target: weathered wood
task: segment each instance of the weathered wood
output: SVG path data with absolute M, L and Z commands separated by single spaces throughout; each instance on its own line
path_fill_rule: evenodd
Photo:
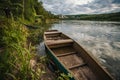
M 71 52 L 67 53 L 56 55 L 57 57 L 61 57 L 71 55 L 77 53 L 75 52 Z
M 49 35 L 56 34 L 61 34 L 61 32 L 60 32 L 54 31 L 56 32 L 45 32 L 45 35 Z
M 53 48 L 51 49 L 55 55 L 64 54 L 65 53 L 76 52 L 74 48 L 70 47 L 70 45 L 66 46 L 57 48 Z
M 67 46 L 71 46 L 73 44 L 71 43 L 66 43 L 62 44 L 58 44 L 54 45 L 49 45 L 48 44 L 49 48 L 53 49 L 63 47 Z
M 80 64 L 74 65 L 68 68 L 71 69 L 79 67 L 82 67 L 86 65 L 86 63 L 82 63 L 84 64 Z
M 77 54 L 73 54 L 71 55 L 70 55 L 59 57 L 58 58 L 62 64 L 63 63 L 66 67 L 67 69 L 68 67 L 68 69 L 73 66 L 80 64 L 84 64 L 85 63 L 82 58 L 77 56 Z
M 50 46 L 48 45 L 53 45 L 64 44 L 69 43 L 73 43 L 73 40 L 71 39 L 67 39 L 63 40 L 50 40 L 46 41 L 47 45 Z
M 55 32 L 59 30 L 57 30 L 48 30 L 45 32 Z
M 100 64 L 101 63 L 98 63 L 96 59 L 91 56 L 93 55 L 91 55 L 83 48 L 79 45 L 79 44 L 75 43 L 73 45 L 76 50 L 80 53 L 83 53 L 79 55 L 85 60 L 85 61 L 93 72 L 96 76 L 97 77 L 101 80 L 114 80 L 114 78 L 109 74 L 111 73 L 107 73 L 109 72 L 103 68 L 102 67 Z
M 67 36 L 61 33 L 61 32 L 56 31 L 52 30 L 54 31 L 49 31 L 45 32 L 44 37 L 45 42 L 46 46 L 50 52 L 51 55 L 55 57 L 54 59 L 56 59 L 60 62 L 59 63 L 57 62 L 56 64 L 63 72 L 67 70 L 69 72 L 74 76 L 74 79 L 71 80 L 114 80 L 114 78 L 106 71 L 108 70 L 103 69 L 99 63 L 84 49 L 78 44 L 73 40 Z M 62 64 L 62 68 L 63 68 L 65 69 L 61 69 L 60 64 Z
M 48 36 L 47 40 L 60 40 L 64 38 L 58 37 L 51 37 L 53 38 L 49 37 Z

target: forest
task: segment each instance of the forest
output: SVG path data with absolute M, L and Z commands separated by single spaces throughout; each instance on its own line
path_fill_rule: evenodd
M 120 17 L 118 16 L 120 16 L 120 12 L 115 12 L 117 13 L 113 13 L 99 14 L 86 14 L 72 15 L 66 15 L 66 18 L 62 18 L 64 19 L 71 20 L 69 19 L 74 20 L 87 20 L 100 21 L 120 21 Z
M 23 19 L 30 21 L 35 21 L 33 20 L 37 17 L 35 16 L 40 16 L 40 18 L 44 20 L 48 18 L 48 19 L 51 18 L 57 17 L 55 16 L 50 12 L 45 10 L 42 5 L 42 2 L 40 2 L 37 0 L 0 0 L 0 18 L 4 18 L 5 16 L 8 17 L 9 16 L 14 17 L 15 20 L 19 20 L 21 19 L 25 20 Z

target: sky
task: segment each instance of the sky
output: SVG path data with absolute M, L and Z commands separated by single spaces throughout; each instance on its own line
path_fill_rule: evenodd
M 44 2 L 43 3 L 44 8 L 48 11 L 50 11 L 54 14 L 61 14 L 65 15 L 80 14 L 96 14 L 107 13 L 120 12 L 120 0 L 38 0 L 40 1 Z

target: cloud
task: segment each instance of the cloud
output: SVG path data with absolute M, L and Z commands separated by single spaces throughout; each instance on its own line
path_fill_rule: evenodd
M 88 7 L 94 11 L 91 13 L 105 13 L 116 12 L 120 11 L 120 3 L 117 3 L 117 5 L 114 1 L 116 0 L 96 0 L 90 4 L 88 4 Z
M 120 0 L 41 0 L 43 3 L 44 8 L 49 11 L 50 11 L 55 14 L 94 14 L 98 13 L 96 14 L 105 13 L 116 12 L 120 11 Z
M 113 3 L 118 3 L 119 5 L 120 1 L 120 0 L 113 0 Z

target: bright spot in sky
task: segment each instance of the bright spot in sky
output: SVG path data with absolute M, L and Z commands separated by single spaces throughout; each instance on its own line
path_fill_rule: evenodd
M 76 5 L 81 5 L 86 4 L 93 1 L 94 0 L 66 0 L 69 4 L 69 2 Z

